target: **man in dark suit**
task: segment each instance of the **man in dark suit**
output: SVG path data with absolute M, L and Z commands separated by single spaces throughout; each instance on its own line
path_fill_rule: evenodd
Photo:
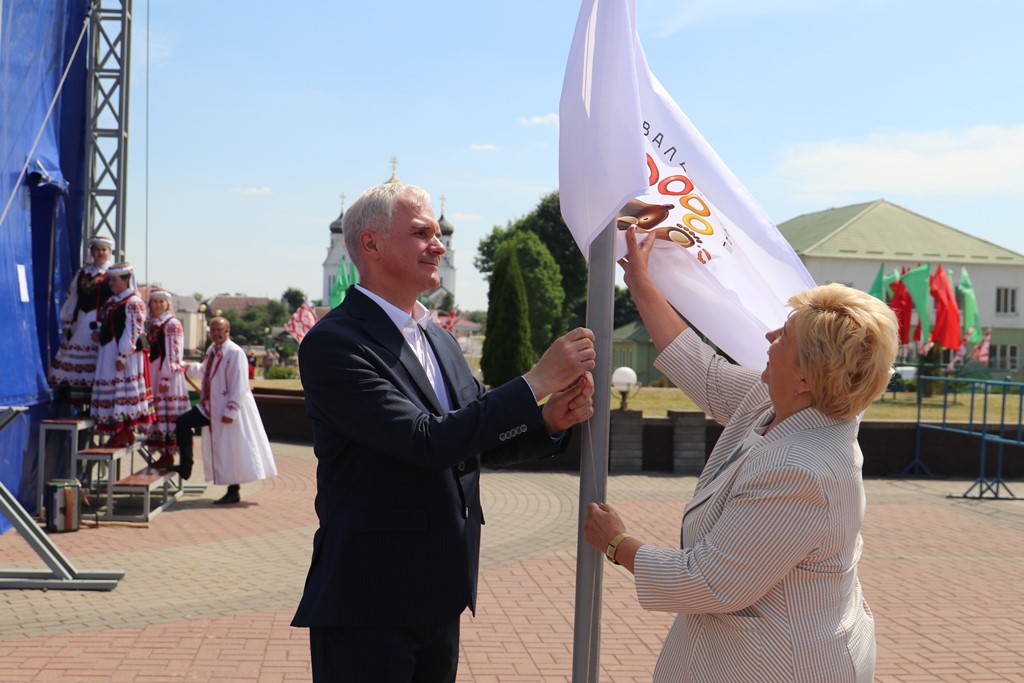
M 348 252 L 360 272 L 360 283 L 347 290 L 346 298 L 305 336 L 298 354 L 318 463 L 316 509 L 321 524 L 314 537 L 311 565 L 293 626 L 309 627 L 314 681 L 454 682 L 458 663 L 459 620 L 466 607 L 475 610 L 482 512 L 478 493 L 481 464 L 505 464 L 549 455 L 565 448 L 568 427 L 592 417 L 594 349 L 592 332 L 580 327 L 557 340 L 527 374 L 489 391 L 474 378 L 455 339 L 432 323 L 417 296 L 439 284 L 438 266 L 445 249 L 427 194 L 415 186 L 390 183 L 368 189 L 346 212 L 342 226 Z M 537 401 L 550 396 L 542 408 Z

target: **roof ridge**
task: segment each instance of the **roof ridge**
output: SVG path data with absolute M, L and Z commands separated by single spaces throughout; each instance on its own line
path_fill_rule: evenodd
M 872 202 L 863 210 L 857 213 L 848 220 L 839 226 L 834 230 L 816 242 L 804 248 L 802 252 L 807 253 L 830 239 L 842 231 L 853 222 L 882 203 L 889 203 L 882 199 L 877 199 Z M 827 211 L 843 209 L 853 205 L 849 205 L 846 207 L 836 207 Z

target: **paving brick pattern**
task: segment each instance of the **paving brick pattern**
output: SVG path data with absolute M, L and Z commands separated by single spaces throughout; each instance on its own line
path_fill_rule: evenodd
M 281 476 L 261 483 L 243 485 L 241 506 L 212 506 L 224 489 L 212 485 L 202 495 L 188 495 L 147 526 L 108 525 L 52 536 L 64 554 L 81 570 L 124 569 L 127 574 L 114 591 L 0 591 L 0 682 L 44 681 L 164 683 L 179 681 L 270 682 L 309 681 L 308 633 L 288 626 L 302 587 L 314 529 L 315 461 L 308 447 L 274 444 Z M 945 497 L 966 490 L 970 482 L 884 479 L 866 481 L 869 502 L 861 574 L 867 598 L 877 617 L 879 653 L 876 681 L 887 683 L 1024 680 L 1024 501 L 979 501 Z M 486 519 L 478 613 L 464 616 L 459 683 L 567 682 L 571 680 L 574 607 L 578 478 L 569 474 L 490 472 L 482 480 Z M 631 575 L 617 567 L 605 566 L 600 680 L 620 683 L 648 681 L 672 615 L 644 612 L 636 603 Z M 691 477 L 630 475 L 610 478 L 609 499 L 628 520 L 631 532 L 649 542 L 677 545 L 680 515 L 696 481 Z M 0 567 L 44 567 L 15 531 L 0 536 Z

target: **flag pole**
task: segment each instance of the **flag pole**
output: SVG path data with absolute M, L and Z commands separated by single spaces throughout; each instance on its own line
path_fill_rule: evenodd
M 615 218 L 593 241 L 590 246 L 587 317 L 586 324 L 595 334 L 596 363 L 593 373 L 595 385 L 594 415 L 583 429 L 580 463 L 580 478 L 574 635 L 572 683 L 597 683 L 599 668 L 603 565 L 604 555 L 586 542 L 584 528 L 588 503 L 606 501 L 610 423 L 613 305 Z

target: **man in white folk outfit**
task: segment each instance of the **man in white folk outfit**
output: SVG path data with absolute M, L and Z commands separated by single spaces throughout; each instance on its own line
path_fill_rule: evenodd
M 268 478 L 277 474 L 276 464 L 248 382 L 248 363 L 244 351 L 230 339 L 230 322 L 221 316 L 211 319 L 209 331 L 212 342 L 202 363 L 188 363 L 185 369 L 189 377 L 202 379 L 200 403 L 176 419 L 176 434 L 180 452 L 180 464 L 172 467 L 186 480 L 191 476 L 193 464 L 192 434 L 194 428 L 201 427 L 205 479 L 219 485 L 228 484 L 228 491 L 214 504 L 231 504 L 240 502 L 239 488 L 241 483 Z

